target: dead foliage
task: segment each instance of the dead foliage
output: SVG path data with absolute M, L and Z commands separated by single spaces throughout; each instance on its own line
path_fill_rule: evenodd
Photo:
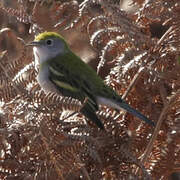
M 1 1 L 0 6 L 0 13 L 2 17 L 0 35 L 0 179 L 72 179 L 113 179 L 169 179 L 173 173 L 180 172 L 180 60 L 180 0 L 161 0 L 155 1 L 133 0 L 131 6 L 137 6 L 137 12 L 124 12 L 119 5 L 120 1 L 110 0 L 82 0 L 75 1 L 71 0 L 65 1 L 42 0 L 36 1 L 21 0 L 17 1 Z M 105 131 L 100 130 L 85 119 L 83 115 L 79 113 L 69 116 L 73 112 L 79 112 L 82 105 L 79 101 L 65 97 L 60 97 L 54 94 L 44 94 L 36 80 L 38 70 L 35 66 L 32 50 L 25 46 L 25 42 L 32 40 L 37 33 L 44 31 L 56 31 L 62 34 L 72 36 L 69 40 L 72 46 L 78 46 L 80 52 L 85 42 L 90 44 L 99 57 L 94 57 L 94 61 L 99 60 L 96 71 L 101 75 L 104 71 L 108 73 L 105 78 L 105 82 L 116 90 L 130 104 L 156 123 L 155 128 L 149 126 L 138 119 L 124 112 L 118 113 L 106 107 L 101 107 L 98 114 L 105 126 Z M 82 34 L 85 41 L 79 43 L 80 39 Z

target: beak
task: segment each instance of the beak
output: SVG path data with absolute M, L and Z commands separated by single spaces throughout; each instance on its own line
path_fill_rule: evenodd
M 31 42 L 25 45 L 28 46 L 40 46 L 41 44 L 41 43 L 37 41 L 32 41 L 34 42 Z

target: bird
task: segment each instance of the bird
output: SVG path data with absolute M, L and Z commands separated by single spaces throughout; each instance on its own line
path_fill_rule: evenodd
M 126 103 L 117 92 L 107 85 L 105 83 L 101 77 L 97 75 L 96 71 L 93 69 L 71 50 L 69 46 L 63 37 L 59 33 L 55 32 L 49 32 L 45 31 L 37 35 L 33 41 L 27 44 L 29 46 L 33 46 L 33 52 L 35 61 L 35 65 L 39 65 L 39 71 L 37 76 L 37 80 L 40 86 L 46 94 L 50 92 L 63 96 L 74 98 L 79 100 L 83 105 L 80 111 L 86 118 L 95 123 L 98 128 L 104 129 L 104 125 L 98 117 L 96 113 L 99 109 L 99 105 L 104 105 L 108 107 L 113 108 L 117 111 L 124 110 L 144 121 L 150 125 L 155 126 L 154 122 L 149 119 L 138 111 Z

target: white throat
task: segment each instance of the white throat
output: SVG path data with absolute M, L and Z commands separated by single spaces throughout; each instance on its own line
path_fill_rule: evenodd
M 48 58 L 48 53 L 47 52 L 43 52 L 42 50 L 39 49 L 41 48 L 33 47 L 33 51 L 35 59 L 35 65 L 37 66 L 48 60 L 49 56 Z

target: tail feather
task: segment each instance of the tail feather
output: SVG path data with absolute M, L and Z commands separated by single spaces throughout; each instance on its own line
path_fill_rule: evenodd
M 124 109 L 128 112 L 142 120 L 149 124 L 153 126 L 155 126 L 154 122 L 149 119 L 138 111 L 131 107 L 126 103 L 125 102 L 121 102 L 120 104 L 119 102 L 119 106 Z
M 104 129 L 104 125 L 102 123 L 98 118 L 95 112 L 96 112 L 88 103 L 84 105 L 80 111 L 83 115 L 96 124 L 100 129 Z
M 131 107 L 119 97 L 119 99 L 115 100 L 110 99 L 102 97 L 98 97 L 97 100 L 99 105 L 100 104 L 105 105 L 116 109 L 119 110 L 123 109 L 135 116 L 139 118 L 149 124 L 153 126 L 155 126 L 154 122 L 150 120 L 145 116 L 138 111 Z

